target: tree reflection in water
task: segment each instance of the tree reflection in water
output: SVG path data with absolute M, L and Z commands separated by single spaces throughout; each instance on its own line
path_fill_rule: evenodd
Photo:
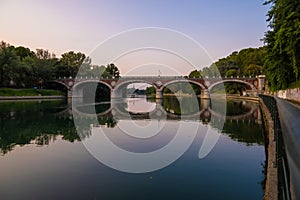
M 99 124 L 113 129 L 117 124 L 118 120 L 122 120 L 124 117 L 133 120 L 144 120 L 150 118 L 149 113 L 136 113 L 128 111 L 128 101 L 125 100 L 113 105 L 109 102 L 86 105 L 72 110 L 71 106 L 62 101 L 37 101 L 15 102 L 0 102 L 0 153 L 5 154 L 14 149 L 16 145 L 22 146 L 28 144 L 35 144 L 39 146 L 48 145 L 51 141 L 55 141 L 58 135 L 63 139 L 71 142 L 78 141 L 87 137 L 91 134 L 90 129 L 90 125 L 84 118 L 95 117 Z M 245 143 L 248 145 L 258 144 L 262 146 L 263 142 L 262 129 L 259 106 L 254 103 L 239 101 L 227 101 L 227 117 L 222 132 L 234 140 Z M 218 115 L 218 113 L 203 105 L 200 99 L 195 100 L 191 103 L 191 98 L 187 98 L 165 97 L 162 102 L 151 102 L 154 104 L 160 104 L 160 109 L 163 109 L 167 116 L 166 120 L 180 120 L 182 116 L 187 120 L 198 121 L 201 123 L 208 123 L 213 127 L 217 127 L 217 117 L 212 118 L 211 115 Z M 78 117 L 82 119 L 79 129 L 75 129 L 73 117 Z M 240 116 L 240 119 L 235 119 L 234 116 Z M 77 132 L 81 134 L 80 138 Z M 75 111 L 77 114 L 73 115 Z M 93 114 L 95 111 L 97 115 Z M 145 101 L 145 99 L 140 100 Z

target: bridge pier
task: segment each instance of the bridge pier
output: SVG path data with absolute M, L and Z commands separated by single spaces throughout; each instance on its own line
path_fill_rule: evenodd
M 210 94 L 208 89 L 203 89 L 201 92 L 201 99 L 210 99 Z
M 210 99 L 201 99 L 201 110 L 205 110 L 210 108 L 210 102 L 211 104 Z
M 78 98 L 83 98 L 83 89 L 82 88 L 78 89 L 80 88 L 72 88 L 74 89 L 70 90 L 70 93 L 68 90 L 68 98 L 70 94 L 71 96 L 69 97 Z
M 163 91 L 162 90 L 158 90 L 157 88 L 156 93 L 156 99 L 162 99 L 163 97 Z
M 111 92 L 111 99 L 120 98 L 122 98 L 122 94 L 121 90 L 112 89 Z
M 155 100 L 157 105 L 160 104 L 158 105 L 162 105 L 163 101 L 163 99 L 161 98 L 159 99 L 157 99 Z
M 261 94 L 263 93 L 264 89 L 265 81 L 265 77 L 266 79 L 265 75 L 259 75 L 256 77 L 258 80 L 258 84 L 257 88 L 258 86 L 257 90 L 258 88 L 258 93 Z
M 72 90 L 68 89 L 67 92 L 67 98 L 72 98 Z

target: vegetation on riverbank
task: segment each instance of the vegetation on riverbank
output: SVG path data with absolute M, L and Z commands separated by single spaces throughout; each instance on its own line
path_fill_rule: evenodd
M 64 93 L 59 91 L 54 90 L 36 89 L 20 89 L 4 88 L 0 88 L 0 96 L 59 96 L 64 95 Z
M 285 89 L 291 86 L 291 84 L 300 80 L 300 11 L 299 13 L 300 7 L 299 1 L 291 0 L 267 0 L 264 4 L 271 4 L 271 8 L 268 13 L 268 20 L 270 29 L 265 35 L 264 41 L 266 45 L 267 52 L 264 65 L 270 90 L 276 90 L 280 90 Z
M 221 77 L 241 76 L 245 76 L 249 77 L 250 76 L 254 77 L 259 74 L 263 73 L 263 69 L 262 65 L 264 64 L 264 60 L 266 53 L 266 47 L 260 47 L 258 48 L 248 48 L 237 51 L 232 52 L 229 56 L 220 59 L 214 63 L 207 67 L 205 67 L 200 70 L 195 70 L 191 72 L 188 76 L 191 78 L 195 77 L 196 78 L 200 77 L 200 76 L 204 77 L 208 76 L 209 77 L 216 77 L 223 76 Z
M 300 24 L 300 6 L 299 1 L 289 0 L 266 0 L 264 4 L 272 5 L 267 15 L 267 20 L 270 29 L 265 33 L 265 37 L 263 39 L 265 46 L 257 48 L 248 48 L 240 50 L 239 52 L 235 51 L 228 56 L 220 59 L 216 62 L 209 66 L 202 68 L 202 70 L 195 70 L 189 73 L 189 77 L 210 76 L 208 77 L 219 76 L 226 77 L 235 76 L 254 76 L 265 73 L 270 92 L 290 88 L 300 87 Z M 232 89 L 224 88 L 228 91 Z
M 61 58 L 57 58 L 55 54 L 51 53 L 47 50 L 43 49 L 36 49 L 35 52 L 23 46 L 15 47 L 3 41 L 0 41 L 0 87 L 24 88 L 43 87 L 47 80 L 51 80 L 55 77 L 75 77 L 80 69 L 80 75 L 89 77 L 93 76 L 114 77 L 118 78 L 120 75 L 119 69 L 113 64 L 107 64 L 107 66 L 102 65 L 100 66 L 92 64 L 92 60 L 83 53 L 71 51 L 62 54 Z
M 265 74 L 270 90 L 273 91 L 298 87 L 300 84 L 300 47 L 300 6 L 299 1 L 289 0 L 266 0 L 264 4 L 271 4 L 267 17 L 270 29 L 265 34 L 263 40 L 266 46 L 255 48 L 247 48 L 232 52 L 229 56 L 222 58 L 208 66 L 197 66 L 202 70 L 195 70 L 189 73 L 190 78 L 203 76 L 215 77 L 246 76 L 255 76 L 261 74 Z M 62 54 L 60 58 L 44 49 L 36 49 L 35 52 L 26 47 L 20 46 L 18 48 L 3 41 L 0 44 L 0 87 L 28 88 L 37 87 L 42 87 L 46 81 L 55 77 L 75 77 L 79 69 L 82 76 L 87 76 L 120 77 L 120 71 L 114 64 L 102 65 L 100 66 L 92 64 L 92 60 L 83 53 L 71 51 Z M 226 92 L 231 93 L 241 93 L 243 86 L 233 86 L 233 84 L 228 84 L 225 88 Z M 192 86 L 197 95 L 200 89 Z M 165 91 L 167 94 L 171 91 Z M 148 92 L 153 94 L 153 91 Z

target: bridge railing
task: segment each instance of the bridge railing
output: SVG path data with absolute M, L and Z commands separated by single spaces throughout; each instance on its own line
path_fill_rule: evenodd
M 276 100 L 274 97 L 266 95 L 259 95 L 260 99 L 261 98 L 268 109 L 270 113 L 274 123 L 274 132 L 275 136 L 274 140 L 276 141 L 276 165 L 278 169 L 278 180 L 279 198 L 277 199 L 290 199 L 289 174 L 287 159 L 287 158 L 284 145 L 282 132 L 280 123 L 278 110 Z
M 254 79 L 257 77 L 247 76 L 249 77 L 243 76 L 202 76 L 198 77 L 178 76 L 131 76 L 113 77 L 93 76 L 81 76 L 75 77 L 69 76 L 71 77 L 67 77 L 63 76 L 65 77 L 53 77 L 53 80 L 71 80 L 75 79 L 80 80 L 99 80 L 104 79 L 109 80 L 114 79 L 118 80 L 120 79 L 125 80 L 123 79 L 133 80 L 131 79 L 141 80 L 145 79 L 149 80 L 166 79 L 172 80 L 181 79 L 192 79 L 196 80 L 203 79 Z

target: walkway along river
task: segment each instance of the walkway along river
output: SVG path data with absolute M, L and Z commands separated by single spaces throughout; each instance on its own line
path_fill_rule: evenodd
M 260 95 L 261 99 L 260 103 L 265 117 L 264 117 L 268 132 L 268 156 L 267 179 L 265 195 L 266 199 L 300 199 L 300 192 L 299 190 L 300 186 L 299 182 L 300 178 L 300 165 L 299 161 L 300 153 L 299 147 L 300 145 L 299 134 L 300 136 L 299 127 L 299 119 L 300 111 L 299 107 L 293 105 L 285 100 L 279 99 L 272 96 Z

